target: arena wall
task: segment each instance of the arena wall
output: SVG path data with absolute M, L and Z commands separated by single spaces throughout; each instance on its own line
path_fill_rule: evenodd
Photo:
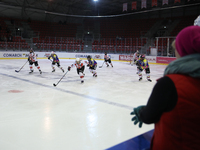
M 97 60 L 103 60 L 104 58 L 104 54 L 100 53 L 72 53 L 60 52 L 56 52 L 56 53 L 60 59 L 73 59 L 77 58 L 86 59 L 88 55 L 93 56 L 91 57 Z M 23 52 L 5 51 L 1 51 L 0 54 L 0 59 L 24 59 L 28 58 L 28 56 L 29 52 Z M 171 57 L 164 57 L 150 56 L 146 56 L 146 58 L 149 62 L 150 63 L 160 63 L 167 64 L 176 59 L 177 58 Z M 112 61 L 121 61 L 126 62 L 130 61 L 131 57 L 130 55 L 122 54 L 108 54 L 110 57 Z M 43 59 L 47 58 L 50 54 L 50 52 L 34 52 L 38 55 L 38 59 Z

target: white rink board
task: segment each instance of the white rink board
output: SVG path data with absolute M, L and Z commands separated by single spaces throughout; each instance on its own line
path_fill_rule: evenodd
M 59 58 L 64 59 L 68 59 L 83 58 L 87 58 L 88 55 L 92 56 L 92 58 L 97 59 L 104 59 L 104 54 L 96 53 L 74 53 L 60 52 L 56 52 L 56 54 L 57 54 Z M 30 52 L 25 52 L 9 51 L 3 51 L 1 52 L 0 53 L 0 59 L 16 59 L 27 58 L 29 53 Z M 50 52 L 35 52 L 38 56 L 38 58 L 45 58 L 49 56 L 50 54 Z M 112 60 L 118 61 L 119 59 L 119 55 L 121 54 L 108 54 L 108 55 L 111 59 Z M 146 59 L 151 63 L 156 63 L 156 56 L 146 56 Z M 129 61 L 128 59 L 127 61 Z

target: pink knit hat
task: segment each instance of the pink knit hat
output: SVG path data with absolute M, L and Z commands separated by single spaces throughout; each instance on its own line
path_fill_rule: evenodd
M 198 26 L 191 26 L 187 27 L 180 31 L 176 38 L 175 45 L 177 51 L 181 57 L 192 54 L 196 53 L 200 53 L 200 27 Z

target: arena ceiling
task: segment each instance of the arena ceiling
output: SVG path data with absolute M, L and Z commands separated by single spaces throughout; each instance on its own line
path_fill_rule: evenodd
M 64 17 L 75 16 L 97 16 L 114 15 L 118 15 L 128 13 L 132 13 L 142 11 L 145 9 L 141 9 L 141 0 L 97 0 L 99 1 L 95 2 L 92 0 L 0 0 L 0 16 L 7 17 L 13 17 L 22 19 L 26 19 L 30 17 L 32 19 L 45 20 L 49 20 L 54 18 L 51 16 L 57 14 L 58 17 L 61 13 Z M 151 7 L 151 4 L 152 0 L 147 0 L 147 8 L 146 10 L 154 9 L 154 10 L 163 8 L 162 4 L 162 0 L 157 0 L 158 2 L 158 7 L 155 8 Z M 170 4 L 166 7 L 173 7 L 182 6 L 186 4 L 187 0 L 181 0 L 181 3 L 180 3 L 176 5 L 174 4 L 174 0 L 168 0 Z M 137 1 L 137 11 L 132 12 L 131 8 L 131 4 L 133 1 Z M 128 3 L 128 8 L 127 12 L 123 12 L 123 3 Z M 196 3 L 198 3 L 200 0 L 190 0 L 190 2 L 192 1 Z
M 114 13 L 121 11 L 122 13 L 122 7 L 123 3 L 128 2 L 127 0 L 99 0 L 96 2 L 92 0 L 1 0 L 0 5 L 0 6 L 14 9 L 19 8 L 17 9 L 22 9 L 30 11 L 31 10 L 33 11 L 35 8 L 35 11 L 47 11 L 60 13 L 76 15 L 98 15 L 98 12 L 104 14 L 104 15 L 109 14 L 116 14 Z

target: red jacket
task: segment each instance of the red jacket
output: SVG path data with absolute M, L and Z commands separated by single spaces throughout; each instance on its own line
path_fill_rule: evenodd
M 163 113 L 160 119 L 156 124 L 155 122 L 155 127 L 154 134 L 152 138 L 151 147 L 152 150 L 200 150 L 200 79 L 194 78 L 188 76 L 176 74 L 170 74 L 172 75 L 167 75 L 174 83 L 177 91 L 178 99 L 177 103 L 174 109 L 168 112 Z

